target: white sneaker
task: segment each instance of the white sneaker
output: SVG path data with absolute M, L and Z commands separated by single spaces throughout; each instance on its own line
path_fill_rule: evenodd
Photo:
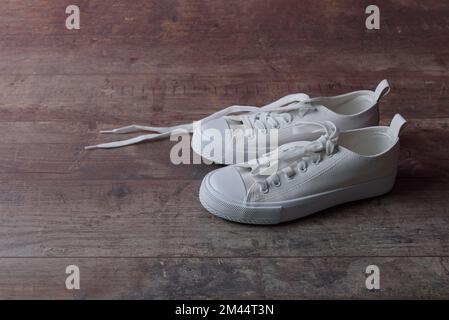
M 294 94 L 285 97 L 261 108 L 251 109 L 246 114 L 235 116 L 223 116 L 206 121 L 202 121 L 201 126 L 195 126 L 192 139 L 192 149 L 206 160 L 221 164 L 232 164 L 252 160 L 284 144 L 295 141 L 309 141 L 319 138 L 319 133 L 313 131 L 309 125 L 302 125 L 301 130 L 297 126 L 298 121 L 331 121 L 341 130 L 347 130 L 378 125 L 379 118 L 378 103 L 381 98 L 389 92 L 390 88 L 388 81 L 383 79 L 374 91 L 366 90 L 356 91 L 338 96 L 310 98 L 304 94 Z M 235 107 L 231 112 L 247 111 L 246 107 Z M 220 141 L 219 137 L 223 137 Z
M 378 104 L 379 100 L 389 92 L 390 87 L 387 80 L 382 80 L 374 91 L 366 90 L 357 91 L 337 96 L 312 98 L 305 94 L 294 94 L 286 96 L 268 105 L 262 107 L 246 106 L 231 106 L 215 113 L 201 120 L 195 128 L 193 124 L 183 124 L 171 127 L 158 127 L 133 125 L 111 130 L 105 130 L 100 132 L 121 134 L 139 131 L 146 131 L 157 132 L 128 139 L 86 147 L 86 149 L 103 148 L 116 148 L 144 141 L 166 138 L 178 130 L 193 132 L 192 143 L 192 149 L 204 158 L 213 162 L 225 164 L 239 163 L 253 159 L 274 149 L 278 146 L 292 141 L 313 140 L 320 136 L 304 124 L 300 130 L 295 124 L 299 121 L 332 121 L 341 130 L 346 130 L 377 125 L 379 117 Z M 275 142 L 270 144 L 270 138 L 274 137 Z
M 206 175 L 200 188 L 199 197 L 203 206 L 213 214 L 225 219 L 243 223 L 256 224 L 275 224 L 296 219 L 339 204 L 380 195 L 389 192 L 394 184 L 397 170 L 399 151 L 399 132 L 406 121 L 398 113 L 393 119 L 389 127 L 379 126 L 350 130 L 339 133 L 334 123 L 328 122 L 314 123 L 313 125 L 324 133 L 320 138 L 312 142 L 295 142 L 289 143 L 258 159 L 246 163 L 233 165 L 215 170 Z

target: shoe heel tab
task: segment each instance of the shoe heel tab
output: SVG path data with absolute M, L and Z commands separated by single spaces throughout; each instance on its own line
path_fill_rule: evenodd
M 394 137 L 398 138 L 400 134 L 401 130 L 406 122 L 406 121 L 400 114 L 396 114 L 393 118 L 390 125 L 390 130 L 394 136 Z
M 384 79 L 379 83 L 374 92 L 375 101 L 377 102 L 383 97 L 389 93 L 391 88 L 389 83 L 388 80 Z

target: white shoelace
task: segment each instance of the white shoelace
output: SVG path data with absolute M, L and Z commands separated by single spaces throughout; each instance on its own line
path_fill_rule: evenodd
M 246 127 L 253 128 L 261 130 L 274 129 L 279 129 L 282 123 L 286 124 L 290 124 L 293 120 L 293 115 L 287 111 L 283 110 L 280 112 L 258 112 L 254 114 L 248 115 L 241 117 L 242 122 Z M 315 111 L 317 108 L 311 105 L 304 101 L 301 106 L 294 111 L 298 111 L 298 115 L 303 118 L 308 112 Z
M 287 112 L 299 109 L 298 114 L 303 117 L 309 111 L 315 110 L 315 108 L 308 104 L 310 98 L 305 94 L 300 93 L 286 96 L 272 103 L 262 107 L 233 105 L 217 112 L 200 120 L 204 123 L 205 122 L 225 116 L 230 116 L 240 114 L 250 113 L 251 114 L 241 118 L 243 124 L 251 127 L 260 129 L 275 128 L 279 127 L 281 121 L 288 123 L 292 121 L 292 115 Z M 193 124 L 189 123 L 170 127 L 160 127 L 136 125 L 132 125 L 110 130 L 103 130 L 99 132 L 104 133 L 123 134 L 141 131 L 149 131 L 154 133 L 138 136 L 127 140 L 117 141 L 84 147 L 87 149 L 92 149 L 101 148 L 105 149 L 126 146 L 144 141 L 155 140 L 169 137 L 170 135 L 179 131 L 192 133 L 193 129 Z
M 264 193 L 268 193 L 268 182 L 271 181 L 274 186 L 280 186 L 281 181 L 279 175 L 282 172 L 290 180 L 296 173 L 295 168 L 300 172 L 306 172 L 308 164 L 308 158 L 312 163 L 317 164 L 321 161 L 321 154 L 323 150 L 327 156 L 332 156 L 336 148 L 339 134 L 337 127 L 331 121 L 319 122 L 301 121 L 296 124 L 297 126 L 310 125 L 318 126 L 320 128 L 316 132 L 322 131 L 323 135 L 317 140 L 305 144 L 300 142 L 296 143 L 291 143 L 281 146 L 276 150 L 265 155 L 258 159 L 255 159 L 248 162 L 235 165 L 238 167 L 250 169 L 252 177 L 260 187 L 260 191 Z

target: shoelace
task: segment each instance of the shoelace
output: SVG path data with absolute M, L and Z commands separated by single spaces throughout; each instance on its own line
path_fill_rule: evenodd
M 336 148 L 338 139 L 338 130 L 335 125 L 331 121 L 319 122 L 300 121 L 296 126 L 313 125 L 321 128 L 314 132 L 322 131 L 323 135 L 317 140 L 305 144 L 301 143 L 291 143 L 281 146 L 276 150 L 265 155 L 258 159 L 255 159 L 248 162 L 235 165 L 238 167 L 250 169 L 252 177 L 260 187 L 260 192 L 267 193 L 269 189 L 268 182 L 271 181 L 274 186 L 280 186 L 281 182 L 279 175 L 282 172 L 288 179 L 292 179 L 295 174 L 295 167 L 300 172 L 306 172 L 309 158 L 312 163 L 317 164 L 321 161 L 321 152 L 324 151 L 327 156 L 332 156 Z
M 281 123 L 290 124 L 293 120 L 294 116 L 290 113 L 283 110 L 285 112 L 260 112 L 253 114 L 241 117 L 242 122 L 246 127 L 253 128 L 261 130 L 274 129 L 280 129 Z M 316 111 L 316 107 L 311 105 L 304 101 L 301 107 L 295 110 L 300 117 L 304 117 L 307 113 L 312 111 Z
M 287 121 L 292 120 L 291 115 L 288 111 L 298 110 L 299 115 L 304 115 L 315 108 L 307 104 L 310 99 L 308 95 L 300 93 L 286 96 L 272 103 L 262 107 L 233 105 L 210 115 L 200 120 L 202 123 L 225 116 L 231 116 L 237 114 L 251 113 L 252 114 L 242 118 L 243 123 L 251 127 L 267 129 L 268 128 L 275 128 L 279 126 L 279 121 L 280 117 Z M 155 140 L 169 137 L 172 134 L 177 132 L 192 133 L 193 129 L 193 124 L 189 123 L 170 127 L 160 127 L 136 125 L 132 125 L 110 130 L 103 130 L 99 133 L 107 133 L 120 134 L 131 133 L 141 131 L 149 131 L 154 133 L 138 136 L 130 139 L 89 146 L 86 146 L 85 149 L 89 149 L 104 148 L 102 149 L 115 148 L 130 145 L 144 141 Z

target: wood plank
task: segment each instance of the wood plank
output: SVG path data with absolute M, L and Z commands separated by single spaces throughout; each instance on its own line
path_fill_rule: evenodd
M 99 135 L 100 128 L 109 128 L 113 125 L 102 124 L 92 127 L 85 123 L 45 121 L 46 122 L 13 121 L 11 122 L 0 122 L 0 133 L 2 140 L 0 147 L 0 180 L 36 180 L 48 179 L 61 180 L 111 180 L 174 179 L 200 180 L 209 171 L 220 166 L 197 165 L 173 165 L 170 159 L 170 151 L 175 142 L 168 141 L 156 141 L 110 150 L 83 150 L 84 145 L 123 139 L 130 135 Z M 434 183 L 443 183 L 447 180 L 449 169 L 448 155 L 449 147 L 446 142 L 446 138 L 449 134 L 448 120 L 444 118 L 438 119 L 415 119 L 411 118 L 401 137 L 401 159 L 399 169 L 399 178 L 431 178 Z M 382 123 L 388 126 L 390 119 L 383 118 Z
M 376 33 L 367 31 L 364 27 L 365 17 L 365 5 L 356 0 L 345 0 L 338 3 L 307 1 L 300 3 L 293 1 L 264 1 L 250 0 L 242 3 L 237 0 L 231 0 L 225 3 L 218 1 L 211 1 L 206 4 L 187 1 L 135 1 L 131 3 L 118 0 L 112 0 L 107 3 L 81 0 L 77 2 L 83 15 L 82 23 L 83 27 L 79 32 L 83 34 L 98 34 L 104 36 L 119 34 L 123 36 L 140 35 L 150 38 L 180 38 L 185 36 L 193 38 L 208 35 L 212 38 L 230 38 L 238 34 L 244 34 L 251 39 L 259 36 L 252 31 L 270 34 L 272 41 L 277 40 L 276 36 L 280 36 L 283 40 L 298 36 L 322 39 L 340 37 L 362 37 L 368 34 L 376 38 Z M 25 4 L 12 0 L 4 1 L 2 8 L 1 35 L 30 35 L 34 36 L 65 35 L 73 35 L 73 32 L 64 29 L 66 3 L 56 4 L 49 0 L 32 0 Z M 427 38 L 430 29 L 437 35 L 446 33 L 447 22 L 445 18 L 449 10 L 448 3 L 434 0 L 423 3 L 408 1 L 397 2 L 385 0 L 382 4 L 383 31 L 390 36 L 401 36 L 413 34 L 416 38 Z M 324 17 L 327 23 L 316 23 L 315 17 Z M 410 24 L 410 18 L 415 22 Z
M 0 239 L 0 257 L 27 256 L 56 256 L 60 257 L 77 256 L 97 257 L 102 256 L 179 256 L 184 257 L 227 256 L 366 256 L 449 255 L 448 215 L 449 211 L 448 184 L 433 185 L 424 179 L 419 181 L 408 179 L 399 180 L 392 193 L 381 197 L 338 206 L 304 219 L 274 227 L 250 226 L 227 222 L 211 215 L 203 209 L 197 198 L 199 182 L 152 180 L 146 181 L 83 181 L 12 181 L 0 185 Z
M 2 115 L 0 121 L 61 121 L 82 122 L 92 128 L 101 125 L 121 125 L 135 122 L 154 123 L 158 125 L 166 125 L 201 119 L 205 116 L 232 104 L 263 105 L 292 92 L 305 92 L 313 96 L 334 95 L 360 89 L 373 89 L 382 78 L 389 78 L 394 88 L 381 104 L 381 114 L 383 119 L 388 119 L 398 112 L 409 118 L 449 118 L 448 108 L 440 107 L 449 97 L 447 78 L 427 76 L 425 80 L 417 82 L 414 75 L 381 73 L 364 78 L 335 76 L 337 80 L 328 80 L 333 76 L 311 75 L 295 79 L 267 75 L 245 76 L 245 80 L 219 75 L 212 77 L 198 76 L 191 80 L 176 76 L 166 77 L 151 75 L 139 75 L 91 76 L 87 75 L 35 76 L 0 76 L 0 111 Z
M 449 90 L 448 64 L 449 4 L 441 1 L 386 1 L 381 4 L 381 31 L 365 31 L 365 5 L 355 0 L 332 2 L 282 0 L 216 1 L 198 3 L 190 1 L 78 1 L 82 14 L 81 31 L 67 31 L 64 26 L 66 4 L 47 0 L 16 1 L 5 0 L 0 12 L 0 298 L 367 298 L 448 298 L 449 216 L 448 184 Z M 147 143 L 116 150 L 83 151 L 83 145 L 116 139 L 98 134 L 98 130 L 136 122 L 166 125 L 195 120 L 231 104 L 262 105 L 291 92 L 305 92 L 314 96 L 333 95 L 359 89 L 372 88 L 383 78 L 389 78 L 394 88 L 381 105 L 381 123 L 386 125 L 397 111 L 410 121 L 401 139 L 401 158 L 397 183 L 391 193 L 381 197 L 335 207 L 305 219 L 274 227 L 247 226 L 226 222 L 207 213 L 196 198 L 201 178 L 214 167 L 202 165 L 174 166 L 169 161 L 170 141 Z M 74 292 L 64 290 L 65 265 L 77 263 L 82 269 L 82 291 Z M 382 291 L 369 293 L 364 287 L 364 269 L 369 263 L 381 266 Z
M 343 1 L 337 4 L 308 1 L 302 5 L 295 1 L 248 1 L 243 4 L 237 0 L 224 3 L 212 1 L 205 5 L 186 1 L 144 2 L 136 1 L 131 4 L 117 0 L 104 3 L 81 1 L 83 19 L 81 31 L 69 31 L 64 28 L 64 4 L 55 4 L 50 1 L 32 1 L 25 6 L 9 0 L 2 8 L 4 16 L 0 23 L 0 35 L 2 58 L 0 62 L 0 73 L 5 74 L 102 74 L 121 73 L 180 74 L 193 76 L 221 74 L 256 75 L 309 79 L 309 75 L 326 73 L 333 82 L 348 76 L 365 78 L 375 74 L 379 78 L 395 75 L 404 81 L 411 76 L 426 80 L 428 76 L 447 76 L 445 65 L 448 48 L 438 45 L 448 37 L 448 21 L 444 18 L 449 12 L 449 5 L 436 1 L 417 5 L 411 2 L 386 2 L 382 4 L 382 29 L 377 32 L 369 32 L 364 27 L 364 7 L 357 1 Z M 325 17 L 326 23 L 316 24 L 316 17 Z M 220 20 L 215 16 L 210 12 L 220 12 Z M 320 70 L 316 68 L 316 61 L 320 61 Z
M 0 259 L 0 299 L 18 299 L 22 298 L 75 299 L 319 299 L 383 299 L 394 298 L 410 299 L 449 298 L 448 258 L 378 258 L 374 257 L 360 258 L 284 258 L 280 259 L 215 257 L 208 259 L 194 259 L 162 258 L 158 259 L 126 258 L 89 259 L 69 258 L 24 259 L 18 258 Z M 80 267 L 80 290 L 65 290 L 65 269 L 70 263 Z M 376 264 L 380 269 L 380 290 L 370 291 L 365 288 L 366 266 Z

